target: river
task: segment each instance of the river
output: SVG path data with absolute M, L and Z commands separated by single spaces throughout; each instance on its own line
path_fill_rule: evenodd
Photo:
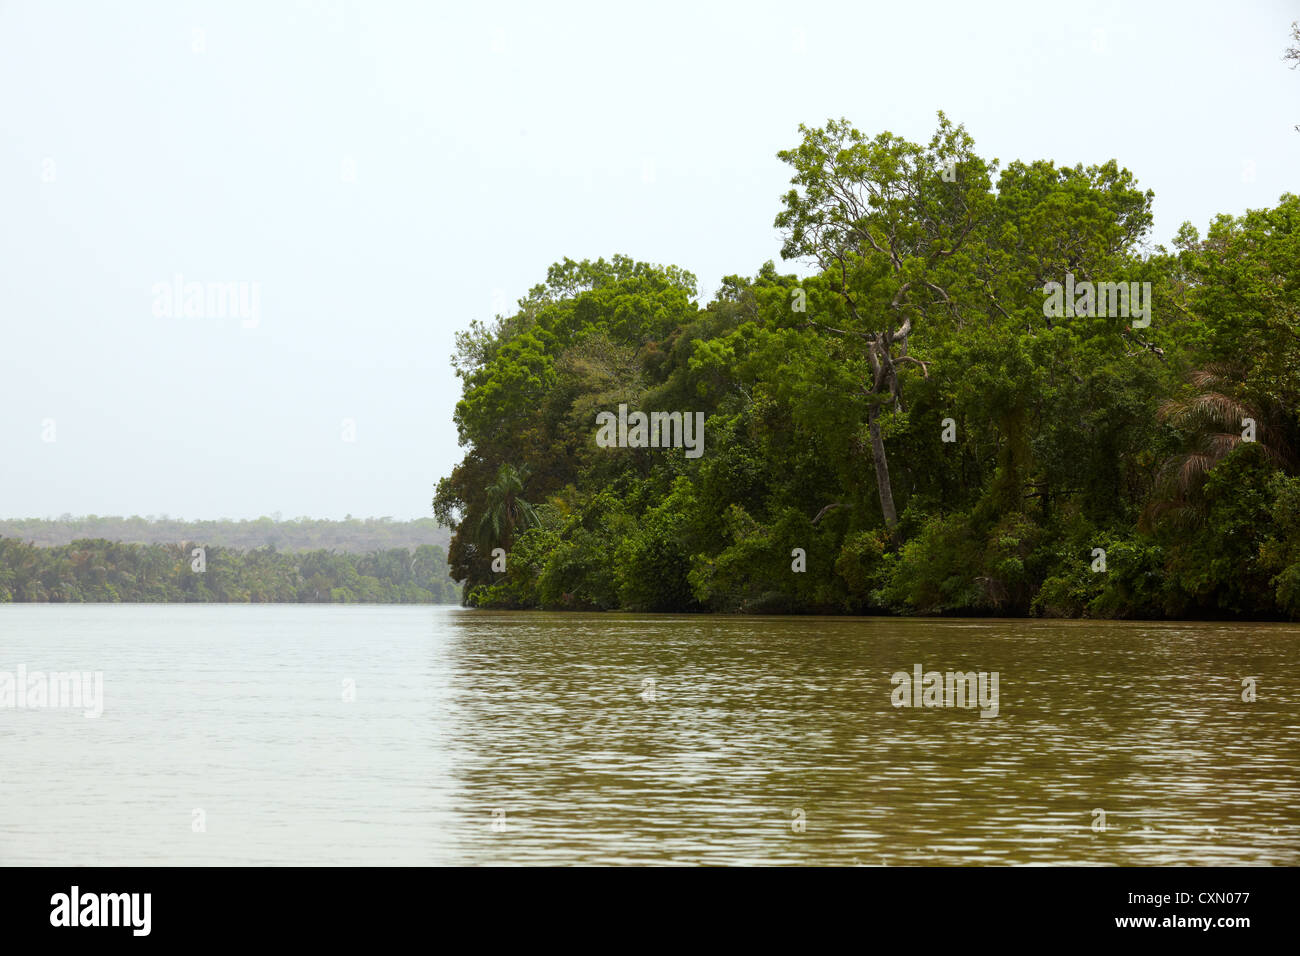
M 275 605 L 0 605 L 0 671 L 102 673 L 102 716 L 10 698 L 0 716 L 0 864 L 1028 864 L 1300 864 L 1300 625 L 498 613 L 443 607 Z M 998 708 L 895 706 L 894 674 L 921 670 L 997 673 Z

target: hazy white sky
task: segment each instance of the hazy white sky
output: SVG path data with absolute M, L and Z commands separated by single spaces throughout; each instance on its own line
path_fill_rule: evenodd
M 557 260 L 623 254 L 691 269 L 709 297 L 724 274 L 751 274 L 781 247 L 772 223 L 789 178 L 774 153 L 797 143 L 797 125 L 845 116 L 865 131 L 928 138 L 938 108 L 968 127 L 982 156 L 1088 164 L 1116 158 L 1155 191 L 1156 241 L 1167 243 L 1180 223 L 1272 204 L 1282 192 L 1300 190 L 1300 76 L 1281 60 L 1300 2 L 1041 3 L 936 2 L 559 4 L 229 3 L 0 2 L 0 517 L 156 513 L 195 518 L 283 515 L 426 517 L 434 484 L 460 457 L 451 416 L 460 388 L 448 364 L 454 332 L 513 303 Z M 182 281 L 258 283 L 257 319 L 162 315 L 155 285 Z

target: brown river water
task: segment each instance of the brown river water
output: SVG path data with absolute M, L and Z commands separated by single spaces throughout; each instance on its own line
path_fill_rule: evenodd
M 1300 625 L 497 613 L 443 607 L 158 605 L 3 605 L 0 616 L 0 864 L 982 864 L 1300 864 Z M 911 674 L 929 671 L 997 675 L 997 707 L 895 706 L 894 673 Z M 3 674 L 77 671 L 102 674 L 101 716 L 4 697 Z M 1242 700 L 1251 677 L 1255 700 Z

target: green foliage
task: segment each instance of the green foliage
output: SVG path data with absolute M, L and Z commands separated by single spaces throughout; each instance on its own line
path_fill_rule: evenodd
M 368 553 L 373 551 L 436 545 L 445 551 L 450 540 L 450 531 L 432 518 L 398 521 L 387 517 L 359 519 L 349 516 L 343 520 L 267 517 L 250 520 L 222 520 L 188 521 L 163 517 L 118 517 L 65 515 L 56 519 L 0 519 L 0 537 L 16 538 L 39 545 L 65 545 L 80 539 L 102 539 L 124 543 L 159 544 L 193 541 L 246 550 L 269 547 L 282 551 L 333 550 L 350 553 Z
M 1274 594 L 1279 606 L 1293 618 L 1300 617 L 1300 477 L 1274 475 L 1269 491 L 1273 500 L 1272 515 L 1276 532 L 1261 547 L 1261 560 L 1264 568 L 1277 572 L 1270 582 L 1275 588 Z
M 867 136 L 841 120 L 801 130 L 801 143 L 779 155 L 792 172 L 776 221 L 788 256 L 813 264 L 803 280 L 764 263 L 753 277 L 727 276 L 712 302 L 698 302 L 694 277 L 680 269 L 628 259 L 562 261 L 508 314 L 461 334 L 453 360 L 465 390 L 455 415 L 466 457 L 436 488 L 435 515 L 456 528 L 448 560 L 471 605 L 528 608 L 1091 616 L 1300 617 L 1300 198 L 1286 194 L 1275 208 L 1216 218 L 1204 238 L 1185 225 L 1170 249 L 1147 246 L 1153 195 L 1114 160 L 1093 166 L 982 159 L 966 131 L 941 115 L 933 138 L 918 145 L 889 133 Z M 630 408 L 705 414 L 705 454 L 689 459 L 680 448 L 597 447 L 595 415 Z M 1151 326 L 1131 315 L 1045 316 L 1043 286 L 1070 273 L 1077 281 L 1150 283 Z M 491 569 L 490 548 L 511 551 L 504 575 Z M 1092 570 L 1095 548 L 1106 550 L 1106 571 Z
M 1171 583 L 1178 588 L 1171 612 L 1191 616 L 1246 616 L 1272 604 L 1271 574 L 1260 547 L 1272 535 L 1276 488 L 1271 481 L 1274 471 L 1264 450 L 1256 443 L 1242 445 L 1208 473 L 1204 488 L 1206 519 L 1171 540 L 1168 570 Z
M 413 549 L 397 548 L 362 554 L 342 554 L 331 551 L 281 552 L 269 547 L 246 551 L 204 544 L 205 571 L 193 569 L 193 550 L 199 544 L 134 544 L 95 539 L 78 540 L 66 545 L 39 546 L 11 538 L 0 538 L 0 602 L 216 602 L 249 603 L 281 602 L 326 603 L 454 603 L 458 597 L 458 587 L 448 574 L 445 554 L 439 546 L 425 544 Z
M 614 554 L 620 604 L 633 610 L 664 611 L 696 609 L 687 580 L 690 563 L 690 530 L 694 522 L 695 501 L 690 481 L 679 477 L 662 502 L 646 510 L 621 541 Z

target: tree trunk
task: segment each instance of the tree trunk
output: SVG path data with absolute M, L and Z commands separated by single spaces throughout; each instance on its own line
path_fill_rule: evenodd
M 872 454 L 882 513 L 886 527 L 892 536 L 897 525 L 897 516 L 893 497 L 888 464 L 878 417 L 880 409 L 878 404 L 873 404 L 869 412 L 869 430 L 872 448 Z

